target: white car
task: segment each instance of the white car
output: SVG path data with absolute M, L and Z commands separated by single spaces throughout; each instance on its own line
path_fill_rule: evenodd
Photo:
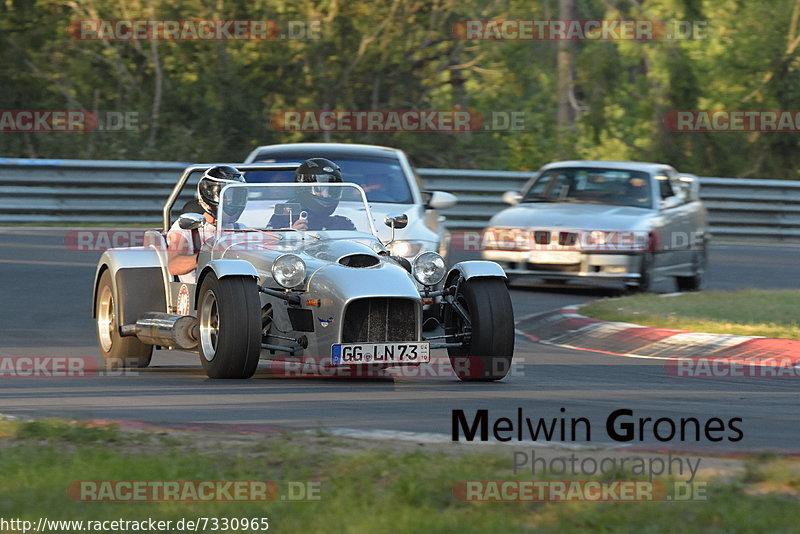
M 483 259 L 499 262 L 510 279 L 523 275 L 535 276 L 550 281 L 584 280 L 592 282 L 620 282 L 632 290 L 649 291 L 656 280 L 674 276 L 679 290 L 698 290 L 702 286 L 706 270 L 708 240 L 707 211 L 699 197 L 699 183 L 693 175 L 681 174 L 666 164 L 612 161 L 563 161 L 549 164 L 541 168 L 520 192 L 505 192 L 504 201 L 513 205 L 492 217 L 484 235 Z

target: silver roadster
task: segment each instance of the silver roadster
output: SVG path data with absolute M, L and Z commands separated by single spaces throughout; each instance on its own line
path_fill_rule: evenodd
M 699 198 L 699 183 L 693 175 L 680 174 L 673 168 L 665 164 L 609 161 L 563 161 L 549 164 L 541 168 L 519 193 L 510 190 L 503 199 L 513 205 L 492 217 L 483 237 L 483 258 L 501 263 L 510 278 L 528 275 L 543 278 L 547 281 L 585 280 L 593 283 L 612 282 L 621 283 L 634 291 L 649 291 L 656 280 L 674 276 L 679 290 L 699 290 L 703 284 L 706 269 L 708 240 L 707 212 Z
M 214 235 L 199 247 L 196 283 L 184 283 L 168 273 L 166 235 L 176 219 L 181 230 L 193 232 L 204 223 L 202 214 L 172 212 L 191 175 L 207 170 L 211 165 L 193 165 L 184 171 L 163 208 L 163 229 L 146 232 L 144 247 L 110 248 L 100 258 L 94 282 L 94 308 L 100 352 L 108 366 L 146 367 L 155 348 L 197 352 L 207 376 L 214 378 L 248 378 L 254 374 L 260 359 L 277 361 L 305 357 L 335 369 L 350 366 L 412 366 L 430 362 L 432 350 L 446 349 L 456 376 L 463 380 L 499 380 L 509 371 L 514 348 L 513 312 L 502 267 L 491 261 L 464 261 L 448 269 L 440 255 L 433 251 L 421 252 L 411 260 L 391 255 L 388 242 L 380 241 L 364 190 L 354 183 L 232 183 L 221 190 Z M 309 187 L 314 194 L 337 200 L 333 214 L 336 224 L 315 228 L 301 201 Z M 430 337 L 423 337 L 423 302 L 440 296 L 442 304 L 438 318 L 441 324 Z M 245 173 L 252 171 L 281 172 L 294 171 L 296 164 L 230 164 Z M 383 222 L 394 232 L 408 224 L 405 213 L 387 216 Z

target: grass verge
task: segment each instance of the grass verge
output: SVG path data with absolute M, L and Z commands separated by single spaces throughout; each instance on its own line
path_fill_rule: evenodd
M 719 291 L 707 291 L 670 296 L 661 296 L 653 294 L 640 295 L 597 301 L 581 308 L 581 314 L 607 321 L 627 322 L 655 327 L 679 329 L 700 332 L 762 336 L 776 338 L 800 339 L 800 290 L 740 290 L 727 292 Z
M 561 502 L 466 503 L 453 497 L 453 484 L 466 480 L 531 479 L 530 475 L 512 475 L 512 452 L 452 453 L 412 444 L 402 450 L 392 443 L 348 441 L 344 438 L 306 435 L 224 436 L 215 438 L 194 433 L 126 432 L 116 428 L 59 421 L 20 422 L 3 420 L 0 425 L 1 518 L 85 520 L 146 519 L 269 517 L 270 532 L 413 532 L 505 533 L 512 532 L 564 533 L 593 532 L 673 532 L 676 524 L 688 532 L 794 532 L 800 519 L 800 462 L 791 458 L 755 457 L 737 478 L 709 479 L 706 502 Z M 235 502 L 77 502 L 68 497 L 66 487 L 75 480 L 266 480 L 275 480 L 281 487 L 289 481 L 314 481 L 320 484 L 320 499 L 297 502 L 278 500 L 265 503 Z

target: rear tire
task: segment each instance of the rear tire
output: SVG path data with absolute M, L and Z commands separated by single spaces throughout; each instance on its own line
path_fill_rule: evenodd
M 259 296 L 256 282 L 252 278 L 235 276 L 220 279 L 212 272 L 207 275 L 202 282 L 198 298 L 198 314 L 200 334 L 199 347 L 201 364 L 209 378 L 250 378 L 255 372 L 259 361 L 262 333 L 262 315 Z
M 110 271 L 106 269 L 101 276 L 95 298 L 96 331 L 99 351 L 103 359 L 105 367 L 109 369 L 128 368 L 144 368 L 148 366 L 152 357 L 153 346 L 143 343 L 134 336 L 128 336 L 122 337 L 119 332 L 119 325 L 117 321 Z
M 462 280 L 455 299 L 464 309 L 470 320 L 471 326 L 471 336 L 469 344 L 459 347 L 449 347 L 448 352 L 451 364 L 458 378 L 463 381 L 493 381 L 502 379 L 508 374 L 513 356 L 515 337 L 513 309 L 509 293 L 504 280 L 497 278 L 474 278 L 469 280 Z M 464 321 L 451 305 L 444 305 L 445 333 L 449 336 L 464 331 Z

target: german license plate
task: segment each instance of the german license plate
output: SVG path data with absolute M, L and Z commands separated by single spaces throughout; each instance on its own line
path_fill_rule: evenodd
M 579 251 L 561 250 L 542 250 L 540 251 L 532 251 L 529 255 L 528 261 L 531 263 L 554 264 L 576 264 L 581 262 L 581 254 Z
M 407 363 L 430 363 L 429 343 L 421 342 L 396 342 L 394 343 L 375 343 L 335 344 L 331 346 L 332 365 L 343 365 Z

